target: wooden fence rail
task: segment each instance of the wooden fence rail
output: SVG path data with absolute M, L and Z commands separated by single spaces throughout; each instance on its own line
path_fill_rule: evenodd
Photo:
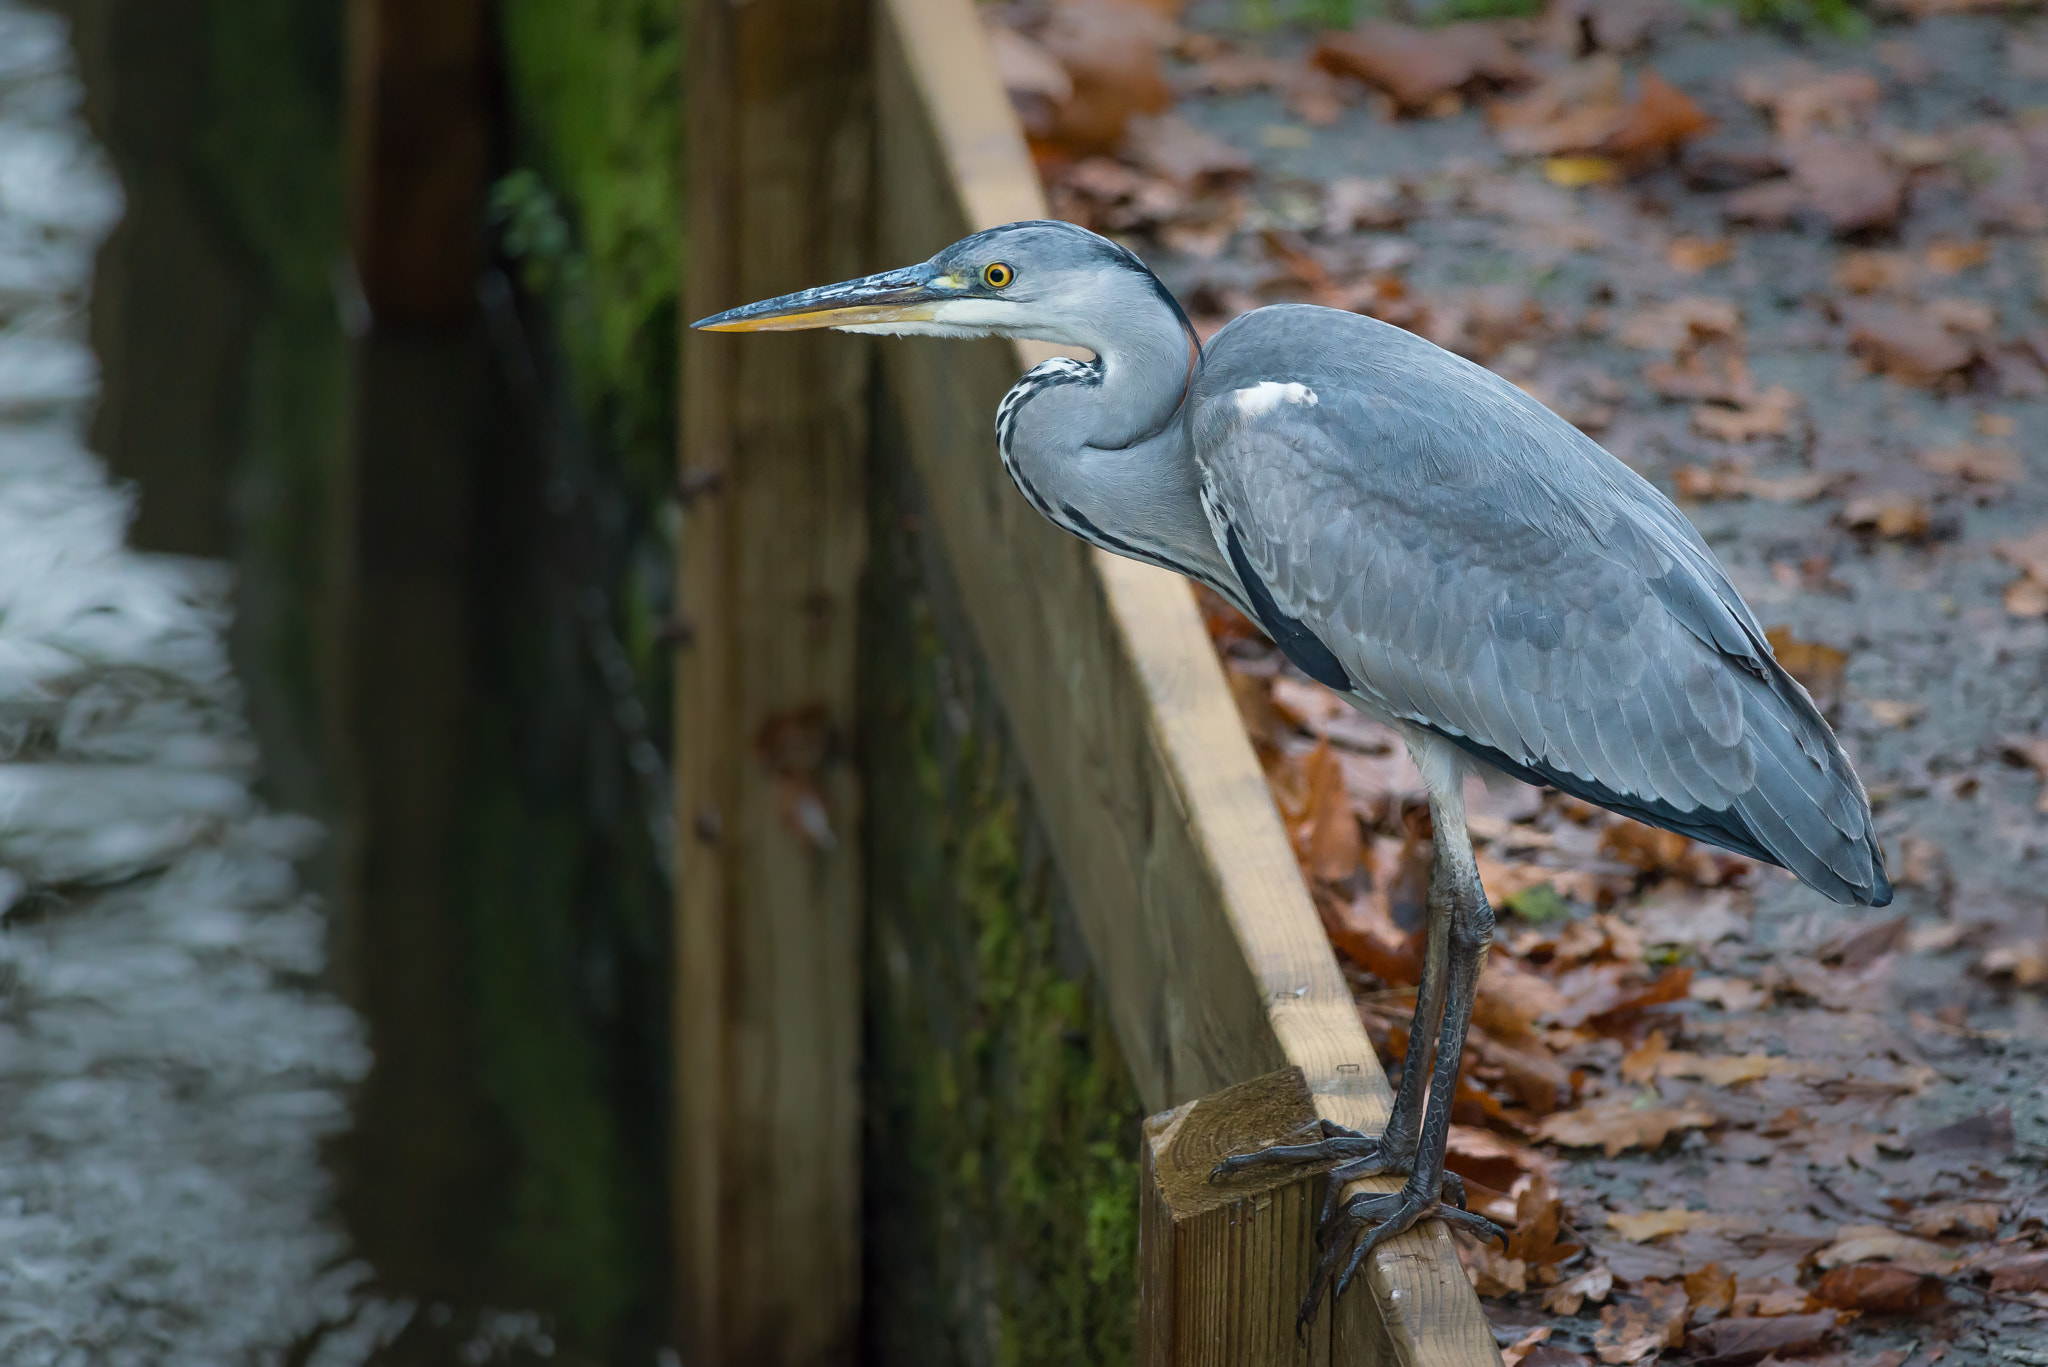
M 1096 552 L 1042 522 L 1009 484 L 993 452 L 992 420 L 1001 395 L 1045 350 L 1011 343 L 892 339 L 877 350 L 936 529 L 1031 782 L 1131 1073 L 1155 1118 L 1146 1132 L 1140 1347 L 1145 1362 L 1494 1364 L 1499 1354 L 1444 1228 L 1433 1220 L 1388 1243 L 1334 1313 L 1326 1306 L 1303 1348 L 1292 1322 L 1313 1261 L 1312 1218 L 1322 1196 L 1317 1178 L 1218 1193 L 1193 1179 L 1226 1146 L 1270 1138 L 1317 1116 L 1369 1131 L 1384 1122 L 1391 1095 L 1319 924 L 1186 584 L 1170 574 Z M 873 18 L 872 266 L 911 263 L 975 229 L 1046 214 L 1042 195 L 971 0 L 879 0 Z M 719 1240 L 779 1239 L 775 1218 L 751 1227 L 742 1208 L 756 1193 L 720 1191 L 703 1159 L 717 1115 L 686 1108 L 682 1145 L 701 1165 L 683 1193 L 682 1233 L 707 1251 L 684 1261 L 686 1277 L 756 1276 L 765 1264 L 735 1247 L 714 1257 L 704 1242 L 708 1208 L 722 1201 Z M 716 947 L 705 926 L 729 927 L 744 919 L 705 876 L 684 877 L 680 940 L 685 956 Z M 692 300 L 695 313 L 846 274 L 807 257 L 813 279 L 767 270 Z M 684 1014 L 679 1066 L 737 1066 L 729 1040 L 699 1005 Z M 734 721 L 689 714 L 720 699 L 694 687 L 695 665 L 684 671 L 682 738 L 744 734 Z M 787 25 L 829 1 L 753 0 L 719 23 Z M 696 1335 L 693 1367 L 822 1359 L 746 1356 L 730 1335 Z M 716 425 L 690 419 L 685 465 L 734 451 Z M 691 338 L 686 348 L 687 404 L 707 379 L 687 358 L 766 339 Z M 707 1315 L 725 1293 L 760 1304 L 762 1289 L 691 1283 L 683 1293 Z M 683 764 L 686 853 L 703 850 L 689 823 L 703 802 Z M 686 962 L 682 982 L 704 985 L 719 969 Z M 682 1091 L 709 1099 L 701 1079 L 684 1078 Z M 723 192 L 697 175 L 692 196 Z M 756 1144 L 776 1142 L 754 1116 Z

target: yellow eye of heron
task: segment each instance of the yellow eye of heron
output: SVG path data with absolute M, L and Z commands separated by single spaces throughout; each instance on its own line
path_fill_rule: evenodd
M 1014 271 L 1005 263 L 997 262 L 987 265 L 982 274 L 986 284 L 995 289 L 1002 289 L 1014 280 Z

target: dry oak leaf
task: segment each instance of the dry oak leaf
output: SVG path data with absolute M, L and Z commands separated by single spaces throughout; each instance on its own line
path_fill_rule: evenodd
M 2034 1250 L 2021 1245 L 2009 1244 L 1994 1247 L 1973 1261 L 1974 1270 L 1990 1273 L 1992 1291 L 2022 1293 L 2048 1291 L 2048 1250 Z
M 1996 1233 L 2003 1215 L 2003 1206 L 1998 1202 L 1975 1201 L 1955 1201 L 1934 1204 L 1914 1210 L 1907 1217 L 1908 1228 L 1916 1237 L 1933 1238 L 1953 1234 L 1987 1238 Z
M 1849 348 L 1876 372 L 1910 384 L 1930 386 L 1969 366 L 1980 355 L 1980 345 L 1972 334 L 1982 330 L 1954 323 L 1971 321 L 1929 308 L 1911 309 L 1891 304 L 1866 304 L 1852 309 Z
M 1671 158 L 1689 141 L 1712 127 L 1712 121 L 1690 98 L 1652 70 L 1643 71 L 1635 100 L 1624 104 L 1621 66 L 1611 55 L 1602 54 L 1566 69 L 1521 99 L 1496 102 L 1488 116 L 1507 152 L 1548 156 L 1568 162 L 1587 159 L 1607 162 L 1597 175 L 1580 178 L 1546 168 L 1551 180 L 1567 184 L 1607 178 L 1624 168 L 1642 169 Z
M 1784 386 L 1774 386 L 1759 394 L 1726 406 L 1703 404 L 1691 410 L 1691 427 L 1698 435 L 1729 443 L 1747 442 L 1761 437 L 1789 435 L 1801 402 L 1798 396 Z
M 1963 1260 L 1946 1247 L 1928 1240 L 1899 1233 L 1882 1225 L 1851 1225 L 1840 1227 L 1835 1242 L 1813 1256 L 1815 1264 L 1825 1270 L 1865 1262 L 1885 1262 L 1926 1274 L 1940 1276 L 1950 1275 L 1959 1268 Z
M 1710 1002 L 1731 1013 L 1746 1012 L 1766 1004 L 1770 998 L 1770 992 L 1747 980 L 1734 978 L 1707 978 L 1696 980 L 1689 989 L 1689 995 L 1695 1000 Z
M 1079 0 L 1053 6 L 1051 16 L 1038 40 L 1040 47 L 1061 64 L 1071 81 L 1072 96 L 1058 106 L 1046 144 L 1068 156 L 1113 151 L 1123 140 L 1129 119 L 1135 114 L 1162 112 L 1174 99 L 1160 67 L 1161 51 L 1173 42 L 1174 26 L 1154 10 L 1122 0 Z
M 1805 197 L 1806 205 L 1826 219 L 1834 233 L 1844 235 L 1886 226 L 1896 220 L 1905 206 L 1906 177 L 1875 143 L 1816 135 L 1788 143 L 1786 156 L 1792 167 L 1792 183 Z
M 1639 1212 L 1609 1212 L 1605 1223 L 1629 1242 L 1642 1243 L 1697 1228 L 1719 1227 L 1727 1219 L 1708 1212 L 1674 1207 L 1666 1210 Z
M 1693 1101 L 1674 1106 L 1652 1104 L 1639 1106 L 1628 1098 L 1544 1116 L 1536 1126 L 1537 1137 L 1570 1147 L 1600 1147 L 1609 1158 L 1631 1148 L 1656 1149 L 1675 1130 L 1713 1127 L 1718 1117 Z
M 1684 1341 L 1689 1300 L 1684 1283 L 1651 1281 L 1640 1283 L 1641 1302 L 1614 1303 L 1602 1308 L 1601 1325 L 1594 1338 L 1596 1353 L 1602 1363 L 1614 1365 L 1634 1363 L 1653 1357 L 1665 1347 L 1679 1347 Z
M 1742 498 L 1755 498 L 1776 502 L 1809 502 L 1828 495 L 1843 480 L 1840 475 L 1829 473 L 1815 473 L 1775 478 L 1758 477 L 1739 468 L 1723 465 L 1711 468 L 1683 464 L 1673 472 L 1673 483 L 1680 497 L 1695 501 Z
M 1859 295 L 1882 294 L 1904 294 L 1910 290 L 1918 274 L 1918 266 L 1911 256 L 1903 252 L 1865 250 L 1846 252 L 1837 265 L 1834 275 L 1835 284 L 1840 288 Z
M 1590 1301 L 1597 1304 L 1605 1300 L 1612 1291 L 1614 1280 L 1612 1270 L 1603 1264 L 1585 1270 L 1547 1290 L 1543 1298 L 1543 1307 L 1547 1312 L 1567 1316 L 1576 1315 L 1584 1303 Z
M 1840 1323 L 1837 1312 L 1828 1310 L 1815 1313 L 1758 1318 L 1724 1318 L 1696 1329 L 1689 1340 L 1692 1347 L 1703 1354 L 1691 1367 L 1743 1367 L 1777 1354 L 1794 1355 L 1820 1347 Z
M 1531 1350 L 1544 1343 L 1554 1332 L 1550 1326 L 1538 1326 L 1531 1329 L 1520 1339 L 1501 1350 L 1502 1367 L 1518 1367 Z
M 1932 517 L 1924 501 L 1916 495 L 1896 490 L 1887 490 L 1848 499 L 1837 519 L 1845 528 L 1886 539 L 1915 541 L 1925 539 L 1933 529 Z
M 1528 1267 L 1526 1263 L 1502 1252 L 1496 1244 L 1460 1239 L 1457 1243 L 1459 1256 L 1469 1281 L 1478 1295 L 1487 1298 L 1518 1294 L 1528 1290 Z
M 2042 528 L 2025 537 L 2003 540 L 1994 547 L 1994 553 L 1999 559 L 2021 571 L 2020 577 L 2007 586 L 2004 595 L 2005 608 L 2012 615 L 2020 617 L 2048 616 L 2048 528 Z M 2048 774 L 2048 766 L 2036 765 L 2036 769 Z
M 1689 1317 L 1694 1324 L 1731 1312 L 1737 1290 L 1737 1280 L 1734 1274 L 1715 1262 L 1710 1262 L 1684 1276 L 1684 1281 L 1691 1304 Z
M 1837 1267 L 1827 1272 L 1811 1291 L 1811 1299 L 1816 1305 L 1875 1314 L 1906 1314 L 1938 1304 L 1946 1299 L 1938 1279 L 1904 1266 L 1879 1262 Z
M 1643 309 L 1624 321 L 1617 336 L 1626 345 L 1640 349 L 1673 352 L 1713 339 L 1737 336 L 1741 326 L 1741 314 L 1732 301 L 1701 296 L 1685 296 L 1667 303 Z
M 1418 114 L 1441 105 L 1442 98 L 1478 84 L 1499 88 L 1522 84 L 1533 78 L 1533 69 L 1508 43 L 1500 30 L 1482 22 L 1461 23 L 1431 30 L 1384 22 L 1368 22 L 1349 31 L 1325 34 L 1313 52 L 1312 63 L 1333 75 L 1352 77 L 1391 96 L 1401 114 Z
M 1865 71 L 1823 72 L 1804 62 L 1797 61 L 1745 72 L 1737 82 L 1738 93 L 1748 103 L 1768 113 L 1780 138 L 1800 138 L 1821 129 L 1847 133 L 1863 125 L 1875 110 L 1882 93 L 1878 80 Z
M 1825 711 L 1839 696 L 1848 657 L 1846 652 L 1823 643 L 1802 640 L 1793 636 L 1789 626 L 1779 625 L 1767 629 L 1766 638 L 1779 664 L 1798 681 Z
M 1194 197 L 1216 194 L 1251 181 L 1256 169 L 1250 156 L 1173 113 L 1132 116 L 1129 122 L 1124 154 L 1139 166 L 1168 181 L 1185 194 Z
M 1913 458 L 1916 465 L 1930 473 L 1960 479 L 1967 483 L 1992 485 L 2015 483 L 2025 475 L 2024 467 L 2017 454 L 2009 448 L 1966 444 L 1920 451 Z
M 1666 247 L 1666 263 L 1681 274 L 1696 274 L 1713 267 L 1725 264 L 1732 258 L 1733 242 L 1726 238 L 1710 239 L 1682 236 L 1672 240 Z
M 1928 269 L 1939 275 L 1953 275 L 1985 265 L 1989 258 L 1990 244 L 1986 241 L 1963 242 L 1951 239 L 1934 241 L 1924 253 Z
M 1986 951 L 1978 964 L 1978 971 L 1990 978 L 2008 978 L 2019 987 L 2036 987 L 2048 982 L 2048 944 L 2033 942 L 1996 946 Z M 2048 804 L 2037 800 L 2037 808 Z

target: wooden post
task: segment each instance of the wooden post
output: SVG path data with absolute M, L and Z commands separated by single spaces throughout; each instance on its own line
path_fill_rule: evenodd
M 682 360 L 682 560 L 677 735 L 678 810 L 676 1240 L 684 1360 L 694 1367 L 781 1367 L 851 1361 L 859 1288 L 859 810 L 847 749 L 854 713 L 856 588 L 864 556 L 863 488 L 871 349 L 862 340 L 830 332 L 741 337 L 685 333 Z M 691 6 L 684 85 L 689 156 L 684 321 L 751 300 L 863 273 L 869 152 L 867 5 L 860 0 L 712 0 Z

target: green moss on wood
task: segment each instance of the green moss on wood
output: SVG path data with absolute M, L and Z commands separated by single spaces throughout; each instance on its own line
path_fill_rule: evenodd
M 888 457 L 885 423 L 864 626 L 861 751 L 868 791 L 869 927 L 866 978 L 867 1335 L 873 1360 L 901 1364 L 1112 1364 L 1130 1361 L 1135 1327 L 1138 1101 L 1099 1003 L 996 709 L 980 685 L 978 664 L 948 607 L 943 572 L 917 528 L 913 487 Z

